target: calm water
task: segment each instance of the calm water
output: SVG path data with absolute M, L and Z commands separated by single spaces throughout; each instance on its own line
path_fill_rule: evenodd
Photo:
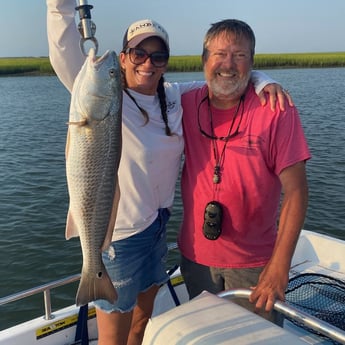
M 69 94 L 55 77 L 13 77 L 0 79 L 0 271 L 0 297 L 1 297 L 80 272 L 81 264 L 81 253 L 78 239 L 64 240 L 64 231 L 68 200 L 65 173 L 64 150 L 68 116 Z M 310 189 L 310 199 L 305 228 L 333 235 L 345 239 L 344 207 L 345 203 L 345 151 L 345 68 L 340 69 L 320 69 L 274 70 L 266 72 L 283 84 L 290 91 L 299 110 L 313 157 L 307 166 Z M 4 306 L 0 306 L 0 330 L 16 321 L 43 314 L 43 297 L 28 298 L 24 305 L 17 302 Z M 73 303 L 75 286 L 71 286 L 67 289 L 53 290 L 53 309 Z M 173 216 L 169 225 L 169 240 L 174 241 L 181 213 L 181 204 L 178 191 Z M 167 79 L 177 81 L 203 79 L 202 73 L 185 73 L 181 74 L 168 74 Z M 172 255 L 168 263 L 176 262 L 176 256 Z M 25 316 L 21 316 L 19 312 L 24 312 Z

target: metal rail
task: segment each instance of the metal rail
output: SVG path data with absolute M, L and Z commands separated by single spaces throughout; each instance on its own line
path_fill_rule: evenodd
M 273 308 L 277 311 L 299 323 L 325 336 L 342 344 L 345 344 L 345 332 L 338 328 L 326 322 L 316 318 L 297 309 L 285 303 L 280 301 L 276 301 Z M 252 291 L 247 289 L 236 289 L 224 291 L 218 294 L 219 297 L 232 299 L 237 298 L 244 298 L 248 299 Z
M 67 285 L 80 280 L 81 274 L 76 274 L 71 276 L 42 285 L 10 295 L 4 297 L 0 297 L 0 306 L 16 301 L 38 294 L 43 292 L 44 298 L 44 302 L 45 314 L 44 318 L 47 320 L 53 319 L 55 317 L 52 313 L 51 300 L 51 296 L 50 291 L 55 288 L 62 286 Z M 174 250 L 178 248 L 177 244 L 172 242 L 167 244 L 168 248 L 168 251 Z
M 79 280 L 81 275 L 77 274 L 72 276 L 58 280 L 36 287 L 17 293 L 4 297 L 0 298 L 0 306 L 6 304 L 43 292 L 44 296 L 44 300 L 45 314 L 44 318 L 47 320 L 53 319 L 54 317 L 51 311 L 51 298 L 50 291 L 55 288 L 69 284 Z

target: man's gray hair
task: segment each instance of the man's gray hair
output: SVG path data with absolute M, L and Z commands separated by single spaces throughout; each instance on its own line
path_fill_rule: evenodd
M 255 53 L 255 35 L 253 31 L 249 25 L 244 22 L 240 20 L 232 19 L 227 19 L 211 24 L 211 28 L 208 30 L 204 38 L 203 47 L 202 58 L 207 61 L 208 53 L 208 47 L 211 41 L 218 37 L 219 35 L 224 34 L 231 36 L 235 35 L 236 38 L 240 38 L 244 37 L 250 42 L 250 46 L 252 57 Z

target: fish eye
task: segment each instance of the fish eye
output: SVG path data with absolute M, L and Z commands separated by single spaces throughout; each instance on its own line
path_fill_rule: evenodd
M 112 67 L 109 71 L 109 75 L 113 77 L 116 75 L 116 70 L 113 68 Z

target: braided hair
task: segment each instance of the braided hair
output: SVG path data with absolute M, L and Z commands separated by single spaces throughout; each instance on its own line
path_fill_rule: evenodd
M 162 75 L 159 81 L 157 91 L 160 103 L 161 111 L 162 118 L 165 124 L 165 132 L 167 136 L 171 136 L 172 135 L 171 130 L 168 124 L 167 108 L 165 91 L 164 84 L 164 78 Z
M 159 81 L 157 91 L 159 99 L 161 111 L 162 118 L 165 124 L 165 132 L 167 136 L 171 136 L 172 135 L 171 130 L 168 124 L 167 107 L 166 101 L 166 97 L 164 85 L 164 78 L 162 75 Z M 122 81 L 123 89 L 124 91 L 135 104 L 142 114 L 145 120 L 144 126 L 145 125 L 149 122 L 149 117 L 147 111 L 141 107 L 139 105 L 133 96 L 129 93 L 128 88 L 127 82 L 125 76 L 124 70 L 122 70 Z

